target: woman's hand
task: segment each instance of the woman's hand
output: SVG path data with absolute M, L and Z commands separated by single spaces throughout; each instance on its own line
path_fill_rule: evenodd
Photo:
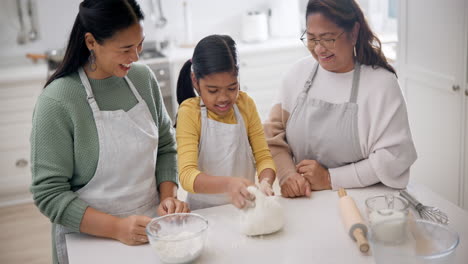
M 146 216 L 140 215 L 133 215 L 124 218 L 120 218 L 117 223 L 117 231 L 115 239 L 119 240 L 121 242 L 128 245 L 139 245 L 147 243 L 148 239 L 145 230 L 146 226 L 151 220 L 151 218 Z
M 248 186 L 254 185 L 254 183 L 246 179 L 243 178 L 229 177 L 227 187 L 228 193 L 231 199 L 231 203 L 236 207 L 240 209 L 244 208 L 250 200 L 251 203 L 255 198 L 255 196 L 250 193 L 247 189 Z
M 304 160 L 296 165 L 297 172 L 307 180 L 312 190 L 320 190 L 331 189 L 331 183 L 329 171 L 321 165 L 315 160 Z
M 311 189 L 309 184 L 307 180 L 299 174 L 297 173 L 293 173 L 295 174 L 289 176 L 284 183 L 280 186 L 281 188 L 281 193 L 283 197 L 290 198 L 298 197 L 303 196 L 310 197 L 311 193 Z
M 163 216 L 168 214 L 177 213 L 189 213 L 190 211 L 188 204 L 173 197 L 167 197 L 160 203 L 158 207 L 157 212 L 159 216 Z

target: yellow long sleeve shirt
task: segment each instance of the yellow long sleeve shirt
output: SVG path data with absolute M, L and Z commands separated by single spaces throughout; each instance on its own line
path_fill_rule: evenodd
M 198 155 L 201 132 L 201 120 L 200 97 L 195 97 L 185 100 L 179 107 L 177 121 L 176 135 L 177 145 L 179 176 L 180 184 L 186 191 L 194 193 L 194 183 L 196 178 L 201 172 L 198 168 Z M 276 171 L 272 157 L 265 138 L 263 127 L 254 102 L 246 93 L 241 91 L 236 103 L 243 118 L 256 164 L 257 176 L 265 169 L 270 168 Z M 208 110 L 208 118 L 221 122 L 229 124 L 233 124 L 237 123 L 235 116 L 234 109 L 231 109 L 227 115 L 222 117 Z

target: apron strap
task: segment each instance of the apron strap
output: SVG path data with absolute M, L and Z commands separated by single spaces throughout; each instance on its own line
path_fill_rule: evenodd
M 317 61 L 314 65 L 312 70 L 304 86 L 303 92 L 304 94 L 308 94 L 309 91 L 312 86 L 313 81 L 315 77 L 319 67 L 319 63 Z
M 134 95 L 137 99 L 138 102 L 142 102 L 143 100 L 140 94 L 135 87 L 131 81 L 128 77 L 127 74 L 124 78 L 129 86 Z
M 98 106 L 96 101 L 95 100 L 89 80 L 82 66 L 78 70 L 79 76 L 84 87 L 87 95 L 87 99 L 89 104 L 93 111 L 97 113 L 100 111 L 99 106 Z
M 317 61 L 314 65 L 312 70 L 304 85 L 304 87 L 302 91 L 297 98 L 294 106 L 292 112 L 291 110 L 290 119 L 296 111 L 299 106 L 302 105 L 303 102 L 306 98 L 309 91 L 312 86 L 312 84 L 318 70 L 319 64 Z
M 203 118 L 207 118 L 207 109 L 201 97 L 200 96 L 200 101 L 201 117 Z
M 359 89 L 360 75 L 360 64 L 356 60 L 355 64 L 352 83 L 351 93 L 349 102 L 354 103 L 356 103 Z M 309 91 L 312 86 L 312 84 L 318 70 L 319 64 L 320 63 L 316 62 L 304 86 L 304 88 L 302 94 L 303 94 L 307 95 Z
M 100 111 L 99 107 L 96 102 L 94 96 L 89 80 L 82 66 L 78 70 L 79 75 L 82 83 L 85 88 L 85 89 L 87 95 L 87 99 L 92 109 L 95 110 Z M 131 81 L 128 77 L 129 76 L 125 76 L 124 78 L 138 102 L 142 102 L 143 100 L 140 94 L 135 87 Z
M 357 99 L 358 92 L 359 88 L 360 74 L 360 67 L 361 69 L 359 62 L 355 61 L 354 73 L 353 74 L 352 88 L 350 98 L 350 102 L 352 103 L 356 103 Z

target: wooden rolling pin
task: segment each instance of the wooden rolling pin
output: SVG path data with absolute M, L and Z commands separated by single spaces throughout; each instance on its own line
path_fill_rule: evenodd
M 349 230 L 349 234 L 352 239 L 356 241 L 359 249 L 363 253 L 367 253 L 369 250 L 369 245 L 368 241 L 366 237 L 367 233 L 367 226 L 365 225 L 359 210 L 356 205 L 354 201 L 351 197 L 347 195 L 345 189 L 341 188 L 338 190 L 339 200 L 339 206 L 342 219 L 345 226 L 346 230 Z

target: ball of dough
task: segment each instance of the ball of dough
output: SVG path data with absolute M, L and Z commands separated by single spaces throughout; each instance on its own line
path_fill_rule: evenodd
M 284 212 L 282 207 L 275 196 L 267 196 L 264 194 L 257 188 L 253 186 L 250 186 L 246 189 L 255 196 L 255 207 L 241 210 L 241 222 L 240 229 L 243 234 L 251 236 L 269 234 L 280 230 L 284 224 Z

